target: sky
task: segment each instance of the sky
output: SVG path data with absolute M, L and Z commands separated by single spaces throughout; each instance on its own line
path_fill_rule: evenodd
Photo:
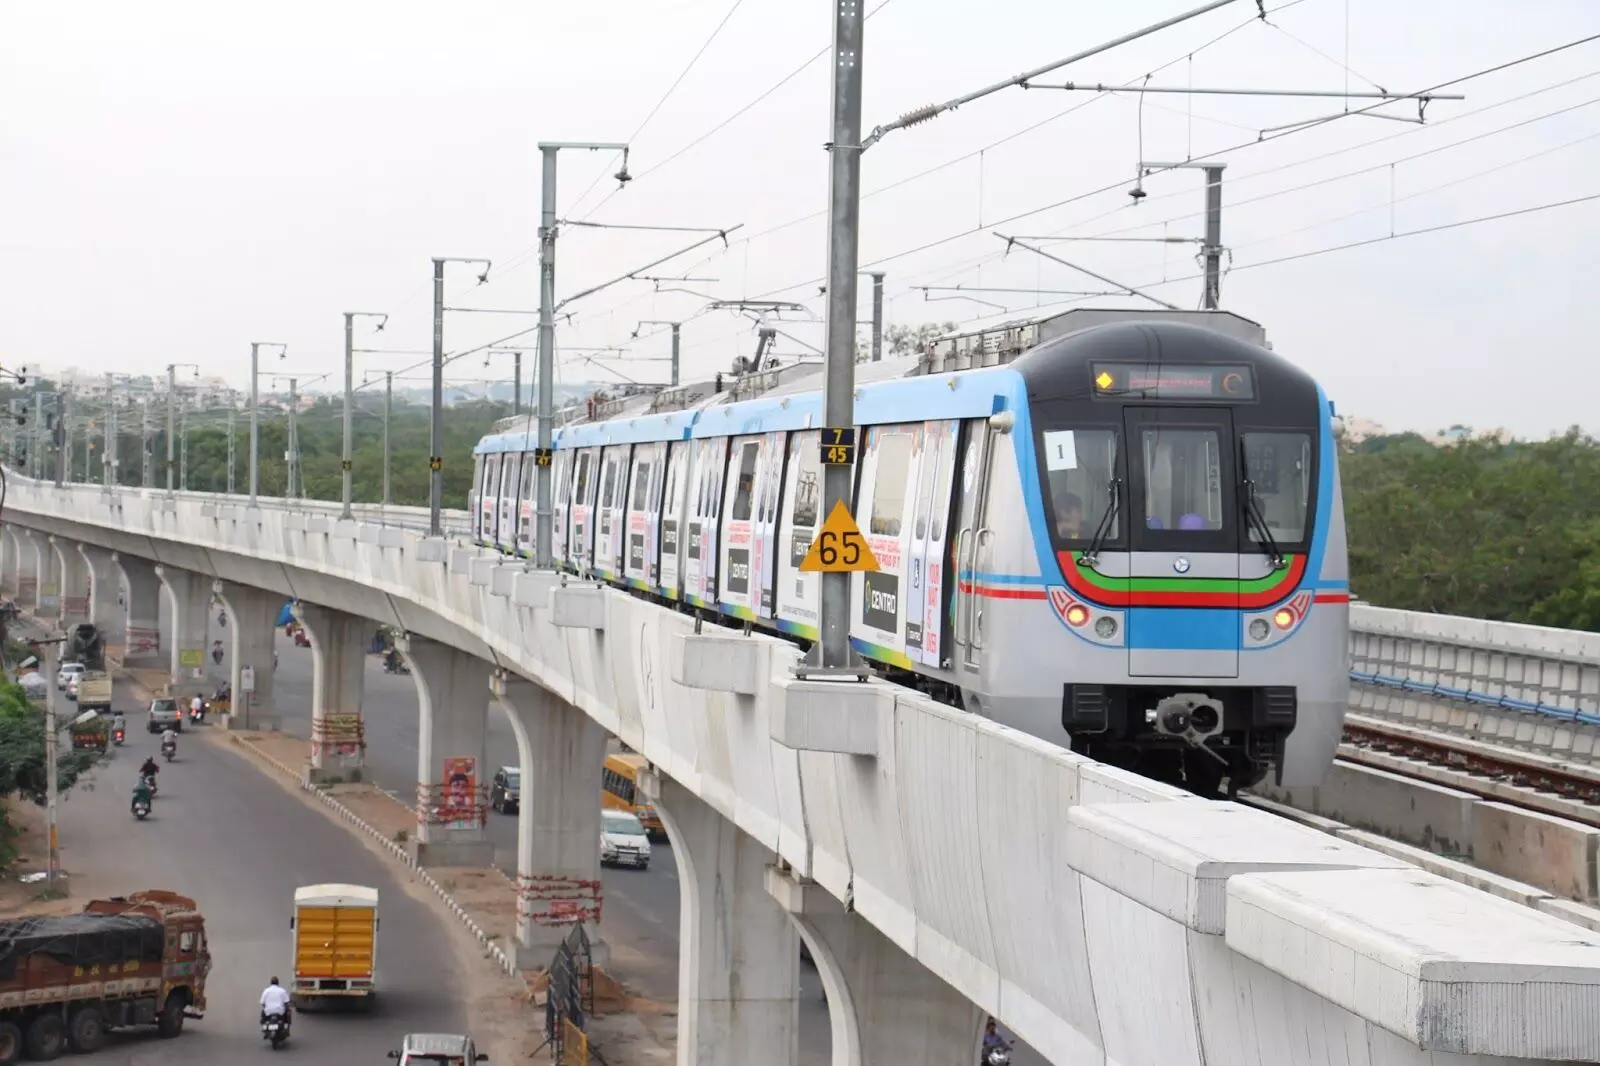
M 0 2 L 0 365 L 161 374 L 170 363 L 247 384 L 251 341 L 286 342 L 287 356 L 263 358 L 263 377 L 293 373 L 312 388 L 339 386 L 345 311 L 388 313 L 383 333 L 358 320 L 358 382 L 386 368 L 420 380 L 432 335 L 431 257 L 492 259 L 487 285 L 468 264 L 447 266 L 447 307 L 527 312 L 537 307 L 540 141 L 629 142 L 630 184 L 618 190 L 615 152 L 560 152 L 557 213 L 565 220 L 681 230 L 561 227 L 555 289 L 560 300 L 711 238 L 646 274 L 692 282 L 625 281 L 568 304 L 557 328 L 558 380 L 664 380 L 667 330 L 641 320 L 681 321 L 685 379 L 725 369 L 757 343 L 751 319 L 707 308 L 708 298 L 795 300 L 810 311 L 786 316 L 777 351 L 798 356 L 822 342 L 833 6 L 820 0 L 612 0 L 606 4 L 347 0 Z M 1074 297 L 1102 283 L 997 237 L 1036 237 L 1051 254 L 1185 308 L 1201 297 L 1193 244 L 1082 240 L 1086 237 L 1198 238 L 1203 229 L 1203 176 L 1189 169 L 1146 176 L 1142 202 L 1129 198 L 1141 160 L 1224 162 L 1222 307 L 1261 322 L 1276 350 L 1315 374 L 1343 413 L 1424 432 L 1457 423 L 1539 437 L 1578 424 L 1599 432 L 1600 369 L 1589 311 L 1600 270 L 1591 240 L 1600 207 L 1600 189 L 1600 40 L 1469 77 L 1600 33 L 1600 7 L 1582 0 L 1473 0 L 1264 0 L 1241 0 L 1041 77 L 1036 83 L 1412 93 L 1455 81 L 1416 124 L 1415 100 L 1288 130 L 1280 128 L 1368 107 L 1367 99 L 1004 90 L 885 138 L 864 154 L 860 265 L 885 272 L 888 324 L 997 322 L 1075 306 L 1154 306 L 1133 296 Z M 1006 0 L 981 7 L 956 0 L 869 0 L 863 61 L 867 129 L 1197 8 L 1202 0 Z M 533 315 L 447 312 L 445 349 L 464 352 L 534 326 Z M 451 381 L 511 378 L 511 356 L 473 352 L 448 367 Z

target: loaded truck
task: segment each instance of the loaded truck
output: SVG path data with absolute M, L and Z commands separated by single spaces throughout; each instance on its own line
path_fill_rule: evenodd
M 81 710 L 110 714 L 112 707 L 112 678 L 105 668 L 103 634 L 92 624 L 84 623 L 72 627 L 68 634 L 63 661 L 76 661 L 83 665 L 84 671 L 79 677 L 77 692 L 77 704 Z
M 211 962 L 205 939 L 204 920 L 193 900 L 169 891 L 151 890 L 89 902 L 81 913 L 57 916 L 23 917 L 0 921 L 0 1066 L 14 1064 L 24 1055 L 37 1060 L 56 1059 L 67 1047 L 84 1054 L 104 1047 L 107 1030 L 150 1025 L 163 1037 L 178 1037 L 186 1018 L 201 1018 L 205 1008 L 205 982 Z
M 309 1010 L 340 1002 L 364 1009 L 370 1008 L 376 991 L 375 944 L 378 927 L 378 892 L 375 888 L 330 882 L 296 889 L 291 927 L 294 934 L 291 997 L 296 1009 Z

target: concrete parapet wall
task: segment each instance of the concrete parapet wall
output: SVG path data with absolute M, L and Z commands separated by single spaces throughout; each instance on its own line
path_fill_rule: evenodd
M 1561 973 L 1560 1006 L 1577 1017 L 1600 1018 L 1600 939 L 1531 910 L 1513 919 L 1483 893 L 1440 894 L 1449 884 L 1313 830 L 1188 795 L 1107 767 L 903 689 L 882 685 L 871 756 L 785 747 L 772 739 L 797 652 L 783 640 L 744 637 L 763 649 L 728 692 L 673 667 L 694 620 L 609 588 L 592 597 L 584 625 L 558 625 L 548 604 L 528 603 L 496 569 L 522 565 L 474 551 L 463 569 L 442 546 L 405 531 L 400 537 L 339 536 L 273 511 L 248 512 L 190 493 L 169 503 L 159 493 L 125 492 L 112 520 L 97 487 L 85 492 L 26 484 L 8 502 L 7 521 L 40 523 L 79 539 L 361 615 L 449 645 L 537 683 L 582 710 L 788 864 L 796 877 L 812 879 L 980 1008 L 995 1014 L 1052 1061 L 1149 1066 L 1347 1061 L 1352 1046 L 1373 1066 L 1425 1066 L 1436 1052 L 1600 1059 L 1600 1026 L 1559 1024 L 1516 999 L 1517 1025 L 1484 1004 L 1495 983 L 1545 967 Z M 1333 974 L 1355 982 L 1366 950 L 1380 950 L 1395 996 L 1353 995 L 1315 969 L 1318 959 L 1345 960 Z M 1123 858 L 1116 878 L 1068 828 L 1094 813 Z M 1396 920 L 1416 921 L 1427 891 L 1450 904 L 1428 920 L 1428 957 L 1408 946 Z M 1149 880 L 1194 905 L 1164 913 L 1138 880 L 1142 861 Z M 1438 957 L 1452 960 L 1457 1001 L 1437 994 Z M 1361 899 L 1342 899 L 1329 879 L 1361 873 Z M 1248 878 L 1267 878 L 1240 908 L 1234 887 Z M 1281 941 L 1315 946 L 1321 957 L 1275 949 Z M 1141 804 L 1152 808 L 1141 820 L 1115 814 Z M 1482 932 L 1514 925 L 1515 940 Z M 765 668 L 765 684 L 750 685 L 748 673 Z

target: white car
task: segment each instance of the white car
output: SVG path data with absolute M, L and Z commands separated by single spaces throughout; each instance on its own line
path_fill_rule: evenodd
M 78 697 L 78 690 L 82 674 L 74 674 L 68 678 L 66 685 L 65 692 L 66 698 L 70 701 L 76 701 Z
M 75 662 L 62 663 L 58 672 L 56 683 L 58 690 L 65 690 L 69 682 L 85 672 L 85 668 L 83 664 Z
M 651 857 L 651 847 L 646 830 L 640 820 L 630 812 L 618 810 L 602 810 L 601 856 L 602 865 L 633 865 L 642 870 L 647 868 Z
M 405 1036 L 401 1049 L 389 1051 L 388 1057 L 397 1060 L 403 1066 L 420 1066 L 424 1064 L 448 1064 L 452 1066 L 470 1066 L 488 1059 L 487 1054 L 477 1051 L 471 1038 L 463 1035 L 447 1034 L 413 1033 Z

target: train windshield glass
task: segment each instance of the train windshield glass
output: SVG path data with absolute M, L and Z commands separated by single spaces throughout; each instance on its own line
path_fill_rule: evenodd
M 1050 429 L 1041 432 L 1038 446 L 1044 458 L 1048 507 L 1053 534 L 1058 544 L 1084 546 L 1094 537 L 1112 504 L 1112 482 L 1117 470 L 1118 434 L 1113 428 Z M 1120 514 L 1113 513 L 1103 540 L 1115 541 L 1119 536 Z
M 1301 543 L 1306 539 L 1312 470 L 1310 434 L 1286 432 L 1244 432 L 1242 436 L 1243 467 L 1240 478 L 1251 482 L 1256 506 L 1275 542 L 1281 546 Z M 1263 543 L 1259 531 L 1247 525 L 1251 539 L 1257 545 Z
M 1143 468 L 1144 521 L 1149 530 L 1216 531 L 1225 528 L 1222 481 L 1220 436 L 1216 429 L 1145 426 L 1140 431 Z

